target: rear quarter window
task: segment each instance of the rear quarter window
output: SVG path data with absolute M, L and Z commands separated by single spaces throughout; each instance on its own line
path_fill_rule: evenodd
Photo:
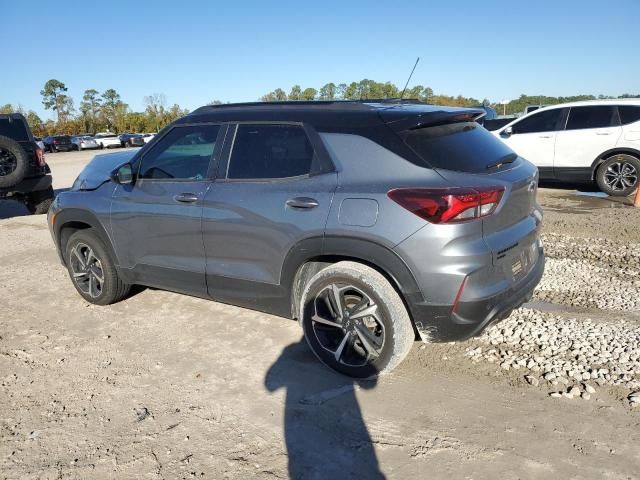
M 8 137 L 16 141 L 28 141 L 29 137 L 27 128 L 23 121 L 15 119 L 10 120 L 8 119 L 0 119 L 0 135 Z
M 406 138 L 406 143 L 433 168 L 437 168 L 472 173 L 488 173 L 490 166 L 506 159 L 512 159 L 516 156 L 513 151 L 486 129 L 474 122 L 464 122 L 428 127 L 409 132 Z
M 626 106 L 619 106 L 618 109 L 622 125 L 626 125 L 632 123 L 640 121 L 640 106 L 624 105 Z

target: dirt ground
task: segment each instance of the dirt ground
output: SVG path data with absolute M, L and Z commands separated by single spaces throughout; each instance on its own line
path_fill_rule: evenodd
M 320 365 L 301 339 L 301 332 L 296 322 L 227 305 L 153 289 L 139 289 L 126 301 L 103 308 L 83 302 L 59 263 L 43 216 L 25 216 L 21 206 L 0 200 L 0 478 L 318 478 L 562 478 L 627 479 L 640 477 L 640 408 L 631 409 L 614 390 L 603 390 L 589 401 L 550 398 L 546 392 L 527 385 L 515 371 L 505 372 L 493 365 L 472 362 L 463 354 L 471 342 L 424 346 L 417 342 L 407 360 L 392 374 L 373 382 L 354 383 Z M 545 232 L 638 244 L 640 213 L 618 201 L 578 195 L 571 189 L 540 189 L 540 201 L 545 209 Z M 92 153 L 48 154 L 56 189 L 67 188 Z M 620 312 L 620 318 L 638 322 L 638 316 Z

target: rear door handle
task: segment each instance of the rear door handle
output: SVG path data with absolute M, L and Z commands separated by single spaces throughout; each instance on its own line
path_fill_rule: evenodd
M 199 197 L 195 194 L 191 193 L 181 193 L 179 194 L 178 194 L 173 197 L 175 201 L 182 203 L 193 203 L 197 201 Z
M 315 199 L 308 197 L 296 197 L 290 199 L 286 201 L 286 205 L 293 208 L 309 209 L 317 207 L 319 204 Z
M 539 138 L 552 138 L 552 135 L 540 135 Z
M 611 135 L 611 132 L 607 132 L 599 131 L 601 132 L 596 132 L 596 135 L 600 135 L 602 136 L 607 135 Z

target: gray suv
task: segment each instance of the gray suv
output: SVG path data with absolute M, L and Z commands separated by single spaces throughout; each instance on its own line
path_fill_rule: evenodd
M 427 343 L 460 340 L 479 334 L 489 324 L 504 318 L 529 298 L 544 270 L 543 248 L 539 236 L 542 214 L 536 200 L 538 169 L 516 154 L 473 120 L 484 112 L 398 101 L 357 102 L 292 102 L 204 106 L 168 126 L 139 151 L 97 156 L 80 174 L 70 191 L 59 194 L 49 212 L 49 223 L 55 245 L 77 291 L 88 302 L 103 305 L 121 300 L 135 283 L 203 297 L 299 320 L 310 348 L 323 363 L 349 376 L 368 377 L 392 370 L 405 358 L 417 336 Z

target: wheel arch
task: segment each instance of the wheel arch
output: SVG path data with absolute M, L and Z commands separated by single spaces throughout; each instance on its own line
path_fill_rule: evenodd
M 119 264 L 110 238 L 105 229 L 95 214 L 85 210 L 72 208 L 63 210 L 57 214 L 54 229 L 57 247 L 61 254 L 60 257 L 66 266 L 65 252 L 67 243 L 72 234 L 80 230 L 87 229 L 91 229 L 96 233 L 107 249 L 117 266 Z
M 398 255 L 389 248 L 368 240 L 351 237 L 337 237 L 330 237 L 305 240 L 295 245 L 289 252 L 284 263 L 281 277 L 290 293 L 291 306 L 293 318 L 299 318 L 299 304 L 305 284 L 317 273 L 328 266 L 341 261 L 354 261 L 366 265 L 382 274 L 396 290 L 402 299 L 413 322 L 413 315 L 407 300 L 409 296 L 415 300 L 417 295 L 422 295 L 414 276 L 407 265 Z
M 611 149 L 607 150 L 601 154 L 592 162 L 591 169 L 591 180 L 595 180 L 597 171 L 601 164 L 614 155 L 619 154 L 627 154 L 635 157 L 640 161 L 640 150 L 635 149 L 630 147 L 616 147 Z

